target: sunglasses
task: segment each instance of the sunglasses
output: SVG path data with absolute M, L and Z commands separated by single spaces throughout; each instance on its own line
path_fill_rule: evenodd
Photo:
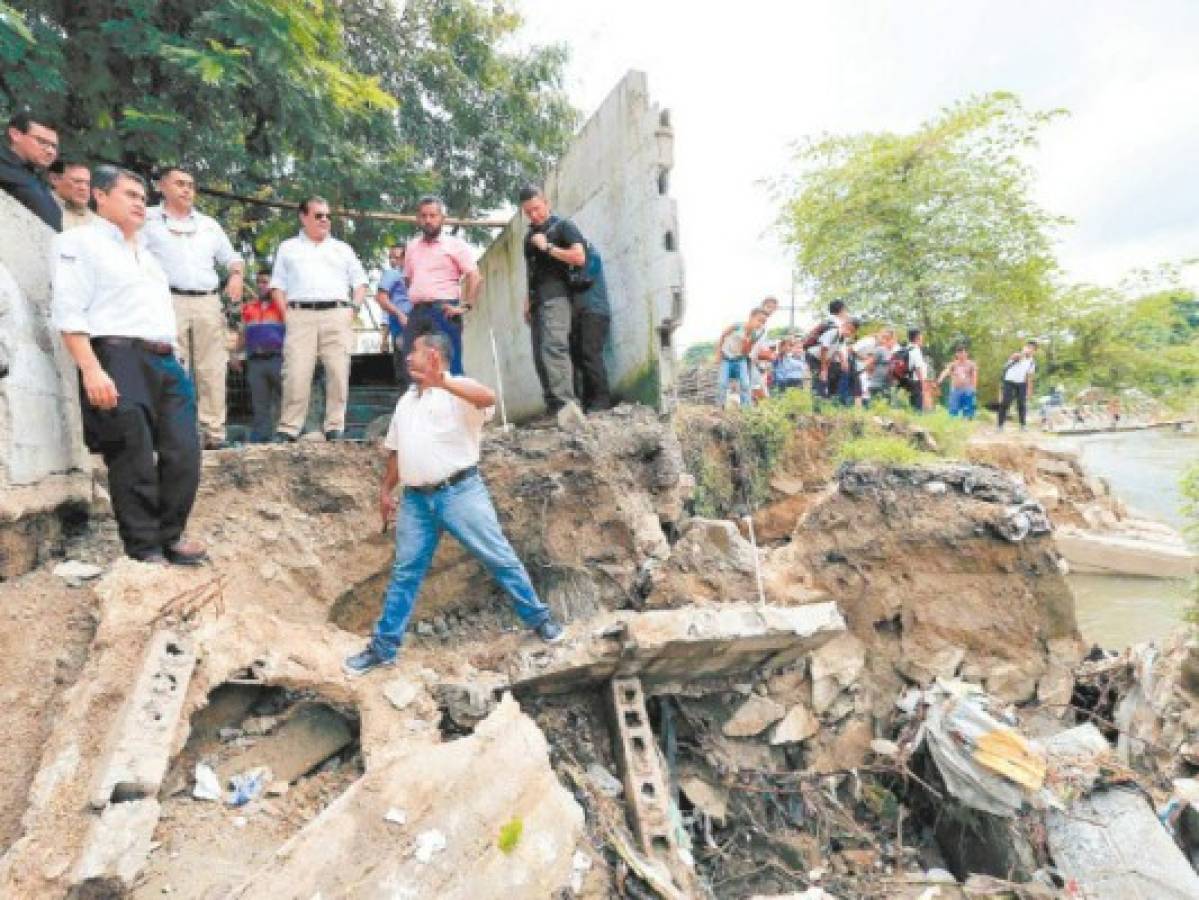
M 323 221 L 332 219 L 332 215 L 327 212 L 317 212 L 312 214 L 316 220 Z

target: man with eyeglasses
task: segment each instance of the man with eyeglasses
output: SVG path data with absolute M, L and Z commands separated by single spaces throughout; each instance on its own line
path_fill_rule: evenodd
M 163 203 L 146 211 L 145 242 L 168 276 L 177 321 L 179 350 L 184 368 L 192 371 L 198 395 L 200 426 L 206 451 L 226 447 L 226 374 L 229 362 L 226 320 L 220 296 L 218 266 L 229 272 L 225 291 L 231 302 L 239 306 L 242 300 L 244 263 L 217 221 L 194 208 L 195 178 L 181 167 L 171 165 L 161 170 L 158 186 Z
M 36 119 L 26 110 L 13 115 L 7 125 L 8 147 L 0 146 L 0 187 L 56 231 L 62 231 L 62 211 L 42 175 L 58 156 L 58 139 L 55 130 Z
M 62 227 L 63 231 L 89 224 L 96 219 L 96 215 L 89 207 L 91 188 L 91 174 L 87 164 L 74 160 L 64 160 L 60 158 L 49 167 L 49 179 L 55 199 L 62 210 Z
M 326 441 L 341 440 L 344 434 L 352 344 L 352 322 L 363 301 L 368 281 L 364 268 L 349 245 L 331 236 L 331 214 L 326 199 L 313 195 L 299 204 L 300 234 L 281 242 L 275 257 L 271 283 L 276 302 L 287 306 L 287 327 L 283 350 L 283 400 L 276 442 L 297 441 L 308 411 L 313 376 L 318 356 L 325 370 L 325 411 L 323 429 Z

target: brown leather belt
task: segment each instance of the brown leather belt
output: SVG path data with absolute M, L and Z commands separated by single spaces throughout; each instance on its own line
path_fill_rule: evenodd
M 467 478 L 478 473 L 478 466 L 470 466 L 459 471 L 436 483 L 429 485 L 412 486 L 412 485 L 405 486 L 405 490 L 427 495 L 431 494 L 458 483 Z
M 145 340 L 145 339 L 125 337 L 102 336 L 91 338 L 92 344 L 112 347 L 129 348 L 142 350 L 158 356 L 165 356 L 173 354 L 174 348 L 171 342 Z

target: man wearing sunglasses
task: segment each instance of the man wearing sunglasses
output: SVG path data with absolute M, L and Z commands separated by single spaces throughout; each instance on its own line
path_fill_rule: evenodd
M 56 232 L 62 231 L 62 211 L 47 183 L 43 179 L 43 174 L 58 156 L 58 139 L 55 130 L 35 119 L 29 112 L 19 112 L 10 119 L 7 127 L 8 147 L 0 146 L 0 187 L 41 219 Z
M 326 440 L 339 440 L 343 437 L 348 396 L 353 316 L 364 300 L 368 280 L 363 266 L 349 245 L 331 236 L 331 213 L 326 199 L 314 195 L 304 200 L 299 207 L 301 233 L 280 243 L 274 262 L 271 285 L 277 304 L 287 303 L 287 327 L 283 350 L 283 400 L 276 442 L 297 441 L 307 414 L 315 365 L 319 358 L 324 367 L 326 399 L 323 429 Z
M 226 447 L 226 380 L 229 361 L 226 319 L 218 291 L 220 283 L 219 266 L 229 272 L 225 292 L 235 307 L 242 303 L 244 263 L 216 220 L 194 209 L 195 177 L 177 165 L 162 169 L 158 183 L 163 203 L 147 210 L 144 233 L 147 246 L 167 274 L 178 327 L 177 341 L 183 367 L 192 371 L 198 395 L 200 425 L 206 450 Z

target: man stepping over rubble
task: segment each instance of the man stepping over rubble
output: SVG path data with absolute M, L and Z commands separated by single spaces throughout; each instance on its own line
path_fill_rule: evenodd
M 343 661 L 347 675 L 358 676 L 378 667 L 393 664 L 413 610 L 415 599 L 444 529 L 449 532 L 484 565 L 512 599 L 514 611 L 524 624 L 546 642 L 560 642 L 564 633 L 533 587 L 525 569 L 502 532 L 492 501 L 478 470 L 483 424 L 494 414 L 495 392 L 471 378 L 447 374 L 453 350 L 448 338 L 438 333 L 422 335 L 415 340 L 407 362 L 413 386 L 400 398 L 384 445 L 389 450 L 380 503 L 384 527 L 396 515 L 396 552 L 390 581 L 384 595 L 383 609 L 368 647 Z M 403 489 L 399 504 L 393 493 L 398 483 Z

